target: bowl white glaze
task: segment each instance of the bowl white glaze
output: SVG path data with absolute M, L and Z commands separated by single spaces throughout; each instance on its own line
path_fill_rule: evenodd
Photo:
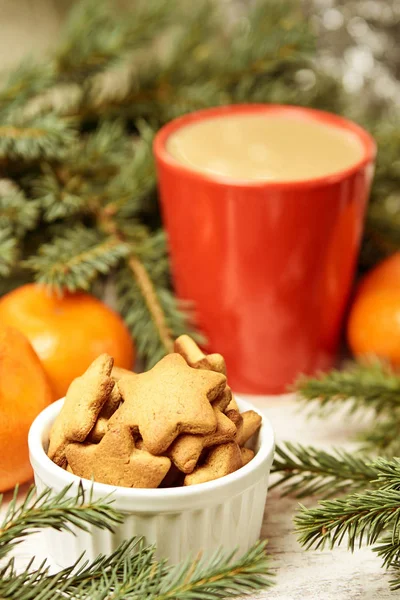
M 259 538 L 267 493 L 268 479 L 274 453 L 274 435 L 270 424 L 264 415 L 262 425 L 252 447 L 257 453 L 249 463 L 234 473 L 216 480 L 192 486 L 160 489 L 139 489 L 119 487 L 83 480 L 59 467 L 50 460 L 46 454 L 50 429 L 63 403 L 63 398 L 49 406 L 39 414 L 31 426 L 28 439 L 31 464 L 34 470 L 35 482 L 39 492 L 49 486 L 56 494 L 69 484 L 73 484 L 68 494 L 73 497 L 81 480 L 84 490 L 91 491 L 93 498 L 98 499 L 112 494 L 113 506 L 125 514 L 124 524 L 116 526 L 113 533 L 88 525 L 89 532 L 83 532 L 74 527 L 74 534 L 47 529 L 45 533 L 48 552 L 54 561 L 61 567 L 67 567 L 74 563 L 82 553 L 86 551 L 86 558 L 93 559 L 100 554 L 112 553 L 121 542 L 134 536 L 144 536 L 149 544 L 156 544 L 158 557 L 168 558 L 172 564 L 190 555 L 195 555 L 200 551 L 212 552 L 219 548 L 230 551 L 236 548 L 243 554 Z M 249 402 L 236 398 L 241 412 L 252 409 L 262 414 Z

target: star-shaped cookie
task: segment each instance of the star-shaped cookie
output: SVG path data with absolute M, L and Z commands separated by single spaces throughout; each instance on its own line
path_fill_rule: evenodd
M 203 465 L 199 466 L 191 473 L 186 475 L 184 481 L 184 486 L 192 485 L 209 481 L 214 480 L 229 474 L 235 471 L 243 466 L 243 461 L 240 448 L 236 442 L 229 442 L 212 448 L 207 457 Z
M 141 488 L 157 488 L 170 469 L 171 463 L 167 457 L 155 456 L 144 450 L 135 449 L 135 444 L 129 427 L 121 425 L 110 428 L 98 444 L 82 443 L 71 443 L 66 448 L 66 456 L 70 467 L 75 475 L 88 479 L 93 479 L 98 482 L 117 486 Z
M 149 371 L 135 376 L 122 377 L 118 384 L 124 401 L 111 418 L 110 427 L 115 423 L 122 423 L 130 426 L 132 430 L 138 429 L 149 452 L 158 455 L 165 451 L 181 432 L 206 435 L 216 431 L 217 424 L 213 408 L 210 403 L 225 389 L 226 377 L 220 373 L 189 367 L 183 357 L 175 353 L 166 356 Z
M 110 376 L 113 364 L 113 358 L 106 354 L 102 354 L 90 365 L 83 375 L 72 381 L 67 392 L 63 406 L 51 429 L 48 457 L 60 466 L 66 467 L 65 448 L 70 441 L 83 441 L 92 429 L 100 412 L 112 391 L 115 382 Z
M 118 388 L 118 384 L 116 381 L 114 387 L 101 410 L 94 426 L 85 440 L 94 443 L 99 443 L 102 438 L 105 434 L 108 428 L 108 421 L 117 409 L 120 404 L 122 399 Z
M 185 358 L 186 362 L 193 368 L 210 370 L 222 373 L 222 374 L 226 375 L 226 368 L 225 361 L 222 355 L 216 353 L 207 355 L 203 353 L 194 340 L 189 336 L 184 334 L 177 338 L 174 343 L 174 350 Z
M 181 435 L 176 439 L 168 450 L 167 454 L 179 470 L 187 474 L 193 471 L 197 464 L 203 449 L 211 446 L 218 445 L 233 440 L 237 432 L 236 426 L 231 419 L 220 411 L 217 407 L 213 406 L 215 416 L 217 423 L 217 428 L 215 432 L 204 436 L 185 434 Z

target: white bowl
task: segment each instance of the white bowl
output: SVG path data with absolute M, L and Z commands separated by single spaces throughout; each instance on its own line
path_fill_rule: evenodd
M 248 464 L 235 472 L 216 480 L 187 487 L 144 489 L 116 487 L 79 478 L 61 468 L 51 461 L 46 454 L 50 429 L 63 403 L 63 398 L 49 406 L 39 414 L 31 426 L 28 439 L 31 464 L 34 470 L 35 482 L 39 492 L 49 486 L 56 494 L 69 484 L 73 484 L 67 495 L 74 496 L 81 480 L 84 490 L 92 490 L 92 498 L 99 499 L 112 494 L 113 506 L 124 513 L 125 518 L 123 524 L 115 526 L 114 533 L 88 525 L 88 533 L 74 527 L 74 534 L 48 529 L 44 531 L 48 551 L 55 563 L 62 567 L 71 566 L 85 550 L 87 558 L 92 560 L 100 554 L 110 554 L 121 542 L 134 536 L 144 536 L 149 544 L 156 544 L 157 556 L 169 559 L 170 563 L 175 563 L 190 555 L 195 555 L 200 551 L 214 551 L 219 548 L 229 551 L 236 549 L 241 553 L 247 551 L 259 538 L 267 493 L 268 479 L 274 452 L 274 435 L 270 424 L 264 415 L 261 427 L 253 446 L 257 454 Z M 254 406 L 243 400 L 236 398 L 241 412 L 252 409 L 259 412 Z

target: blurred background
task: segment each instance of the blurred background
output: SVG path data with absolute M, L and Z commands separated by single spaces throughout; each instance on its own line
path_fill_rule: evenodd
M 400 48 L 396 40 L 400 39 L 400 1 L 394 0 L 302 0 L 301 4 L 305 13 L 310 19 L 319 39 L 318 58 L 320 65 L 330 73 L 341 77 L 344 87 L 351 92 L 358 92 L 365 89 L 368 93 L 359 97 L 362 101 L 377 104 L 400 101 Z M 73 0 L 0 0 L 0 65 L 2 70 L 15 65 L 27 54 L 39 57 L 56 44 L 62 26 L 65 21 L 69 11 L 77 2 Z M 225 6 L 227 11 L 235 9 L 235 4 L 252 5 L 248 0 L 213 0 Z M 114 0 L 113 4 L 125 8 L 134 7 L 135 0 Z M 312 73 L 303 73 L 304 85 L 312 85 Z
M 356 279 L 386 257 L 396 254 L 400 266 L 400 138 L 399 134 L 400 68 L 400 1 L 388 0 L 205 0 L 82 0 L 0 0 L 0 76 L 6 84 L 0 91 L 0 291 L 0 296 L 36 281 L 71 293 L 86 291 L 109 303 L 109 296 L 128 327 L 145 367 L 149 367 L 170 350 L 173 338 L 191 330 L 194 308 L 183 306 L 175 296 L 170 275 L 165 233 L 158 204 L 152 147 L 153 136 L 169 120 L 204 107 L 250 102 L 293 104 L 327 110 L 353 119 L 372 133 L 379 146 L 378 159 Z M 394 348 L 400 347 L 400 298 L 382 307 L 382 322 L 388 323 L 386 312 L 391 305 L 390 330 Z M 371 351 L 382 354 L 371 332 Z M 373 305 L 371 320 L 377 323 L 377 304 Z M 29 60 L 15 68 L 26 56 Z

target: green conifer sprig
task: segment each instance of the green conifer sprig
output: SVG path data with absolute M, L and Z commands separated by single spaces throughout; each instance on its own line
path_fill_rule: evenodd
M 0 124 L 0 160 L 15 161 L 21 160 L 29 162 L 41 159 L 54 160 L 60 160 L 64 158 L 69 147 L 76 140 L 76 132 L 71 122 L 60 118 L 54 114 L 46 114 L 22 120 L 18 115 Z
M 373 424 L 360 433 L 357 438 L 365 452 L 377 454 L 390 458 L 394 456 L 400 456 L 400 410 L 393 410 L 391 414 L 388 414 L 386 418 L 374 419 Z
M 157 34 L 166 27 L 176 15 L 176 5 L 165 0 L 154 0 L 150 2 L 139 0 L 135 5 L 134 11 L 125 11 L 123 18 L 108 2 L 92 0 L 88 0 L 72 12 L 65 31 L 65 40 L 55 52 L 55 62 L 58 75 L 67 80 L 80 80 L 109 68 L 127 58 L 127 54 L 131 51 L 152 42 Z
M 0 229 L 9 228 L 17 238 L 21 238 L 26 232 L 33 229 L 39 220 L 40 210 L 38 203 L 28 199 L 22 190 L 17 187 L 14 183 L 6 179 L 0 179 Z
M 368 544 L 382 558 L 383 566 L 392 573 L 391 588 L 395 590 L 400 589 L 400 457 L 399 431 L 400 427 L 400 412 L 398 404 L 400 400 L 399 376 L 388 365 L 376 361 L 358 365 L 342 372 L 333 371 L 317 378 L 302 378 L 298 384 L 298 390 L 320 416 L 331 410 L 342 405 L 343 401 L 349 400 L 353 410 L 362 415 L 363 408 L 374 415 L 373 425 L 362 434 L 363 450 L 368 450 L 369 456 L 358 452 L 351 453 L 341 450 L 326 451 L 297 444 L 278 445 L 273 471 L 280 476 L 275 485 L 282 485 L 283 494 L 291 493 L 298 497 L 315 496 L 323 499 L 313 508 L 301 507 L 295 518 L 296 528 L 300 543 L 306 548 L 317 548 L 332 547 L 345 542 L 351 551 L 363 544 Z M 384 456 L 372 459 L 378 453 Z
M 18 258 L 18 240 L 14 237 L 10 228 L 5 227 L 0 230 L 0 276 L 5 277 L 9 276 L 12 271 L 12 269 L 16 263 Z
M 298 498 L 316 495 L 322 498 L 329 498 L 350 491 L 362 490 L 378 476 L 377 470 L 370 465 L 371 459 L 338 449 L 329 452 L 309 446 L 287 442 L 276 447 L 274 464 L 271 473 L 279 473 L 280 477 L 270 488 L 282 486 L 282 495 L 293 495 Z
M 157 561 L 154 554 L 155 547 L 145 546 L 142 539 L 136 538 L 121 544 L 117 550 L 108 556 L 100 556 L 90 563 L 80 559 L 75 565 L 51 575 L 46 561 L 37 568 L 33 567 L 34 557 L 23 572 L 16 570 L 14 558 L 3 562 L 0 571 L 0 597 L 15 600 L 50 600 L 57 598 L 80 600 L 103 600 L 108 597 L 117 600 L 172 600 L 177 597 L 183 600 L 205 600 L 243 596 L 272 585 L 273 577 L 269 559 L 265 552 L 265 542 L 256 543 L 244 556 L 238 557 L 218 552 L 211 556 L 193 557 L 175 566 L 168 566 L 165 561 Z M 69 497 L 67 487 L 56 495 L 50 490 L 46 490 L 36 497 L 34 488 L 30 489 L 22 503 L 18 504 L 16 490 L 0 529 L 0 557 L 4 557 L 27 536 L 44 527 L 50 527 L 62 531 L 70 531 L 71 525 L 85 530 L 88 524 L 109 529 L 122 521 L 123 516 L 112 508 L 112 497 L 94 502 L 79 486 L 76 496 Z
M 312 547 L 323 549 L 327 544 L 331 548 L 342 543 L 346 536 L 348 548 L 353 552 L 357 544 L 360 548 L 363 542 L 369 545 L 376 543 L 383 531 L 392 528 L 394 538 L 392 542 L 397 542 L 397 527 L 400 517 L 400 492 L 396 490 L 378 489 L 376 490 L 369 490 L 365 493 L 356 493 L 333 500 L 320 500 L 318 507 L 309 509 L 303 506 L 295 517 L 295 521 L 300 543 L 307 549 Z
M 87 524 L 111 530 L 114 525 L 122 521 L 122 516 L 111 507 L 109 499 L 101 502 L 94 503 L 91 497 L 87 498 L 81 485 L 74 496 L 69 496 L 70 485 L 56 495 L 49 488 L 38 495 L 33 485 L 27 493 L 22 502 L 18 502 L 18 487 L 15 488 L 13 498 L 9 503 L 3 520 L 0 525 L 0 558 L 5 556 L 28 535 L 32 534 L 43 528 L 50 527 L 62 531 L 72 531 L 71 524 L 87 531 Z M 0 502 L 4 499 L 1 495 Z
M 128 244 L 113 237 L 107 237 L 94 230 L 82 226 L 78 226 L 66 233 L 63 237 L 59 236 L 54 242 L 42 245 L 38 255 L 32 257 L 26 261 L 25 265 L 33 270 L 37 281 L 50 286 L 61 292 L 64 288 L 73 292 L 79 289 L 88 290 L 93 282 L 100 274 L 106 275 L 129 254 L 130 248 Z
M 336 404 L 350 400 L 352 410 L 363 409 L 370 406 L 377 414 L 390 413 L 394 410 L 400 408 L 400 377 L 393 372 L 389 366 L 377 360 L 367 363 L 356 363 L 343 370 L 333 370 L 316 378 L 300 378 L 296 385 L 296 389 L 302 398 L 312 403 L 311 408 L 334 410 Z
M 33 96 L 42 92 L 50 87 L 54 82 L 54 76 L 53 67 L 48 62 L 38 64 L 29 59 L 25 59 L 17 68 L 9 73 L 4 86 L 0 91 L 0 118 L 6 120 L 8 115 L 14 113 L 18 107 L 24 106 L 27 101 Z
M 128 327 L 137 343 L 139 355 L 146 361 L 146 365 L 150 368 L 160 360 L 165 353 L 172 351 L 172 339 L 182 334 L 188 329 L 173 295 L 166 283 L 162 283 L 165 276 L 158 274 L 157 281 L 149 280 L 148 276 L 150 269 L 145 272 L 147 261 L 143 259 L 143 265 L 135 260 L 120 268 L 116 274 L 115 279 L 118 305 L 118 309 L 123 316 Z M 201 337 L 192 331 L 192 336 L 200 342 Z M 135 306 L 135 316 L 131 311 L 132 302 Z M 150 310 L 151 318 L 148 320 L 149 308 L 149 303 L 153 305 Z M 134 269 L 135 277 L 131 276 Z

